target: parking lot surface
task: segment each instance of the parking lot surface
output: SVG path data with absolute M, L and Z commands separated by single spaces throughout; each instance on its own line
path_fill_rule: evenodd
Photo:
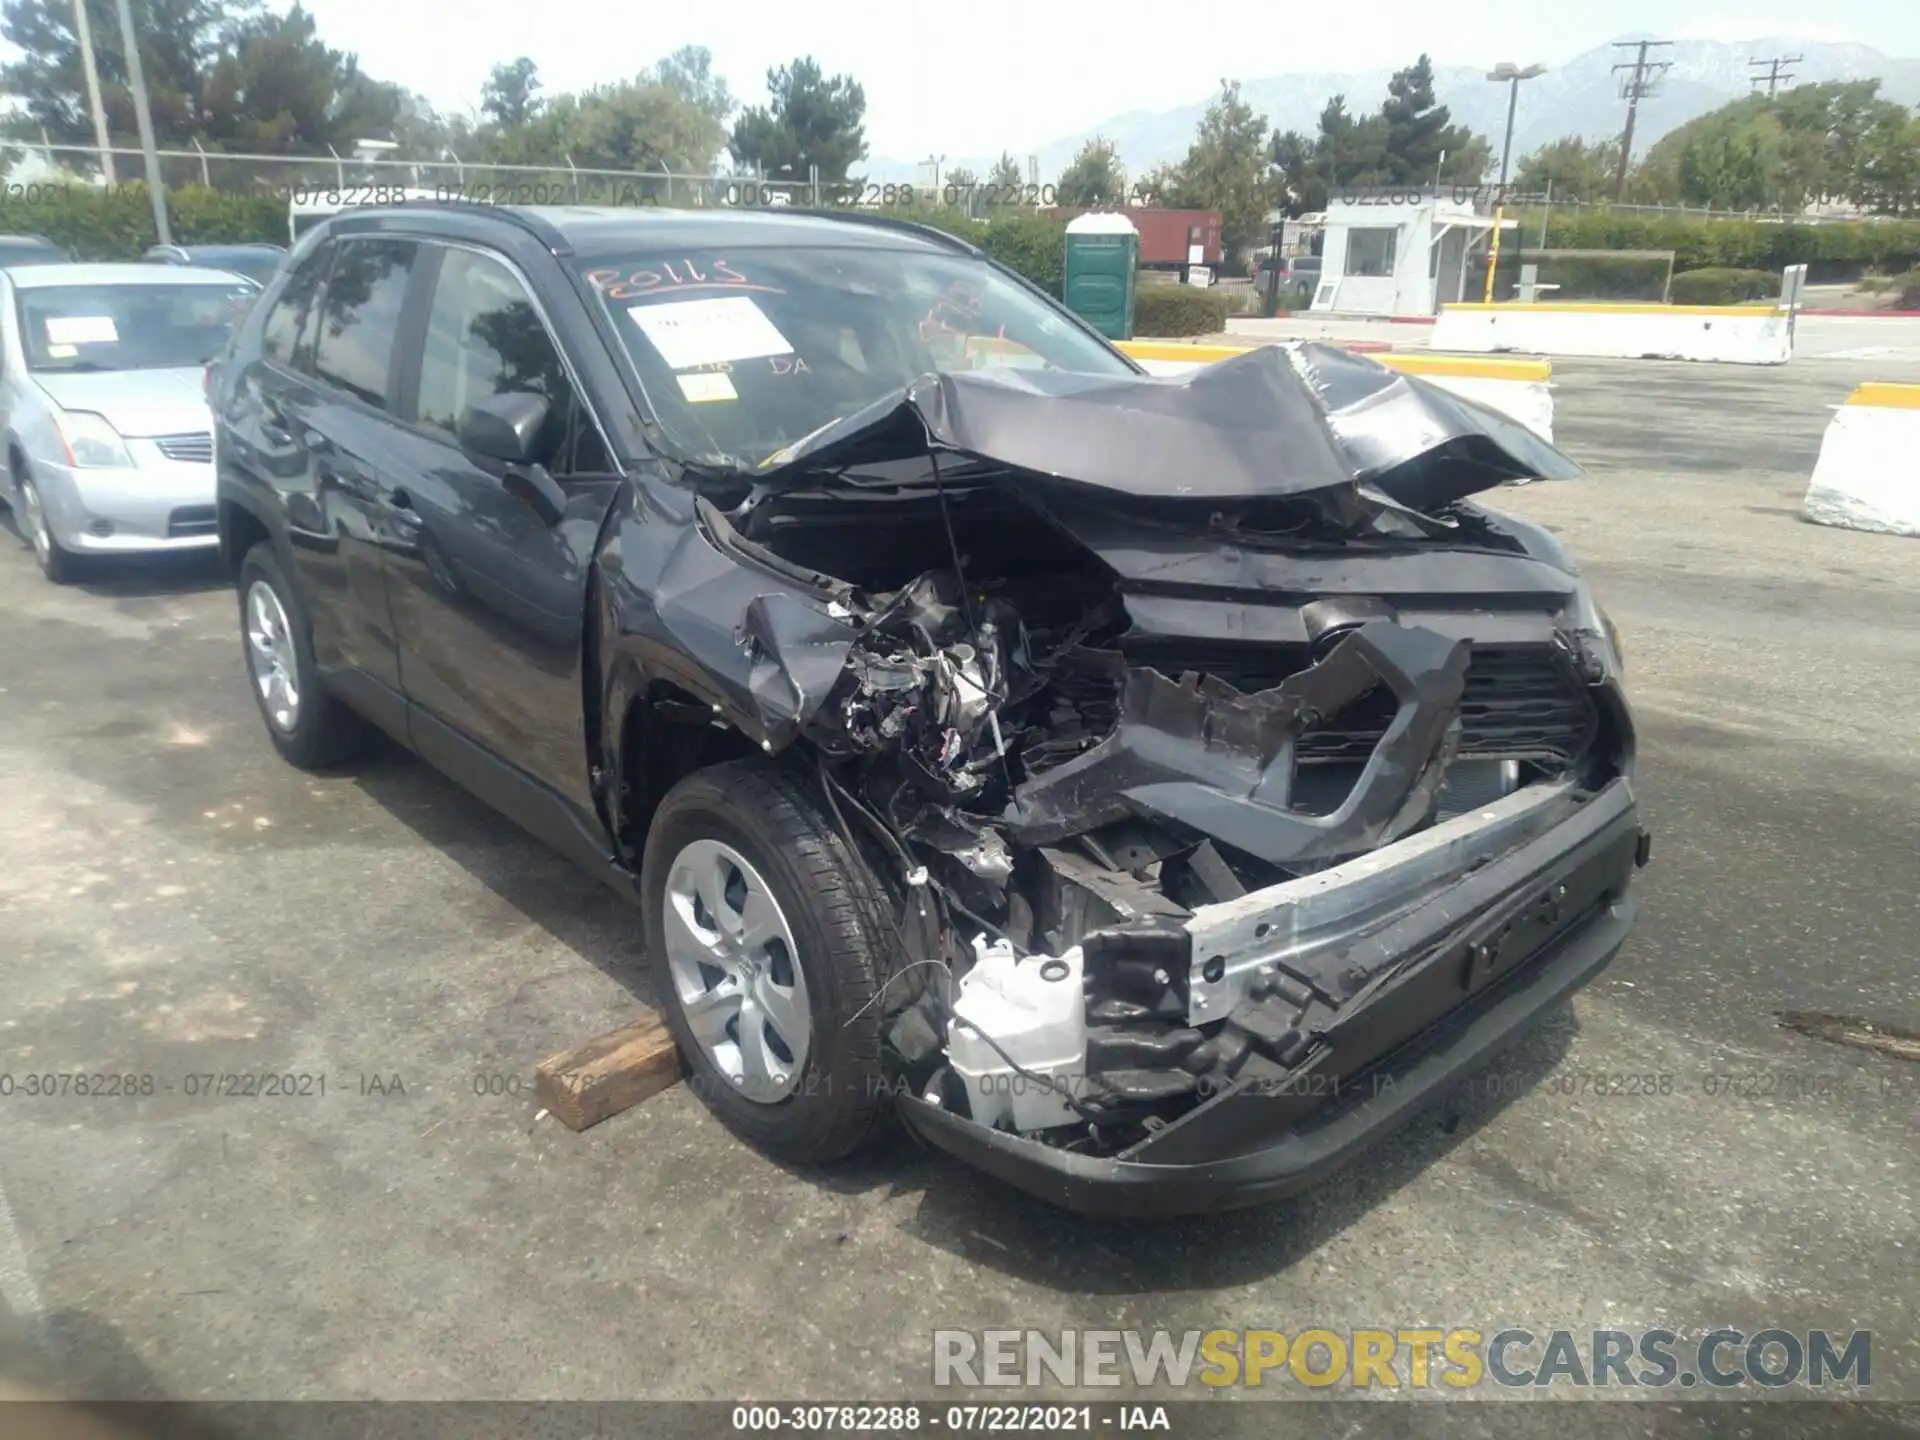
M 1920 1026 L 1920 542 L 1817 528 L 1795 518 L 1828 413 L 1858 379 L 1920 379 L 1920 365 L 1820 359 L 1775 370 L 1588 361 L 1556 364 L 1557 439 L 1589 475 L 1497 496 L 1561 533 L 1621 628 L 1641 727 L 1640 798 L 1655 841 L 1634 939 L 1601 980 L 1448 1100 L 1319 1190 L 1279 1207 L 1174 1223 L 1100 1224 L 1048 1209 L 904 1141 L 822 1174 L 782 1168 L 732 1139 L 683 1085 L 578 1136 L 535 1112 L 534 1063 L 628 1018 L 645 998 L 633 911 L 398 750 L 343 774 L 313 778 L 277 761 L 246 689 L 232 595 L 211 564 L 106 570 L 68 590 L 46 585 L 10 532 L 0 543 L 0 1070 L 153 1076 L 151 1096 L 0 1096 L 0 1293 L 10 1314 L 10 1377 L 93 1396 L 233 1398 L 843 1398 L 930 1394 L 934 1328 L 1469 1326 L 1871 1329 L 1879 1394 L 1920 1400 L 1914 1281 L 1920 1250 L 1920 1065 L 1782 1030 L 1776 1011 L 1807 1011 Z M 282 1096 L 218 1095 L 190 1076 L 306 1076 Z

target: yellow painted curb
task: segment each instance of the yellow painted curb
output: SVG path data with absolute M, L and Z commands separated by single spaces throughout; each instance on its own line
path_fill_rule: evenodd
M 1901 409 L 1920 409 L 1920 384 L 1905 384 L 1889 382 L 1867 382 L 1859 385 L 1847 398 L 1845 405 Z
M 1466 312 L 1545 314 L 1607 314 L 1729 316 L 1743 315 L 1760 316 L 1784 313 L 1778 305 L 1692 305 L 1577 303 L 1556 304 L 1543 302 L 1526 304 L 1515 302 L 1482 303 L 1478 302 L 1447 302 L 1442 309 Z
M 1501 379 L 1515 381 L 1547 382 L 1551 379 L 1552 369 L 1550 360 L 1540 359 L 1484 358 L 1413 352 L 1392 352 L 1370 356 L 1386 366 L 1408 374 Z
M 1543 359 L 1496 358 L 1411 352 L 1359 352 L 1387 367 L 1403 373 L 1546 383 L 1551 377 L 1551 363 Z M 1116 347 L 1134 359 L 1211 364 L 1261 347 L 1241 347 L 1154 341 L 1121 341 Z
M 1262 347 L 1209 345 L 1156 341 L 1123 341 L 1115 343 L 1122 352 L 1136 359 L 1211 364 Z

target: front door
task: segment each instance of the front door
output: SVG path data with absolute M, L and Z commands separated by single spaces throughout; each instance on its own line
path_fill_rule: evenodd
M 582 667 L 588 580 L 601 525 L 619 482 L 600 431 L 578 393 L 536 304 L 519 274 L 499 257 L 466 248 L 433 246 L 435 277 L 405 411 L 412 423 L 392 437 L 390 458 L 405 483 L 389 497 L 396 534 L 388 553 L 393 615 L 400 648 L 402 683 L 411 703 L 568 799 L 582 813 L 591 813 Z M 539 394 L 551 404 L 538 458 L 568 496 L 564 514 L 553 524 L 504 486 L 505 465 L 464 453 L 457 440 L 460 419 L 473 404 L 510 391 Z

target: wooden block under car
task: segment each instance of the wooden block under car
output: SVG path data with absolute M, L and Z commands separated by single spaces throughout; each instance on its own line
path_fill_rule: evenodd
M 662 1018 L 651 1013 L 635 1023 L 604 1034 L 541 1062 L 536 1069 L 536 1093 L 543 1107 L 572 1130 L 581 1131 L 627 1109 L 678 1082 L 684 1070 L 670 1030 Z

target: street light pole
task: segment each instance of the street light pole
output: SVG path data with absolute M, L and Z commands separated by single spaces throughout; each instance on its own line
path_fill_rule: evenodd
M 99 150 L 103 178 L 110 187 L 118 183 L 104 109 L 87 8 L 87 0 L 74 0 L 77 39 L 80 52 L 97 146 Z
M 1545 67 L 1537 64 L 1521 68 L 1509 62 L 1502 62 L 1485 76 L 1490 81 L 1509 84 L 1509 99 L 1501 160 L 1499 183 L 1503 191 L 1508 178 L 1511 147 L 1517 107 L 1518 83 L 1545 74 Z
M 125 48 L 129 82 L 135 107 L 142 147 L 148 186 L 159 243 L 169 246 L 172 242 L 163 179 L 160 170 L 150 108 L 129 0 L 117 0 L 118 15 Z
M 1545 67 L 1536 63 L 1520 69 L 1510 62 L 1502 62 L 1485 76 L 1490 81 L 1508 83 L 1509 99 L 1496 198 L 1493 230 L 1490 244 L 1484 298 L 1486 303 L 1493 303 L 1502 227 L 1504 218 L 1505 187 L 1508 179 L 1511 147 L 1516 113 L 1519 82 L 1544 74 Z

